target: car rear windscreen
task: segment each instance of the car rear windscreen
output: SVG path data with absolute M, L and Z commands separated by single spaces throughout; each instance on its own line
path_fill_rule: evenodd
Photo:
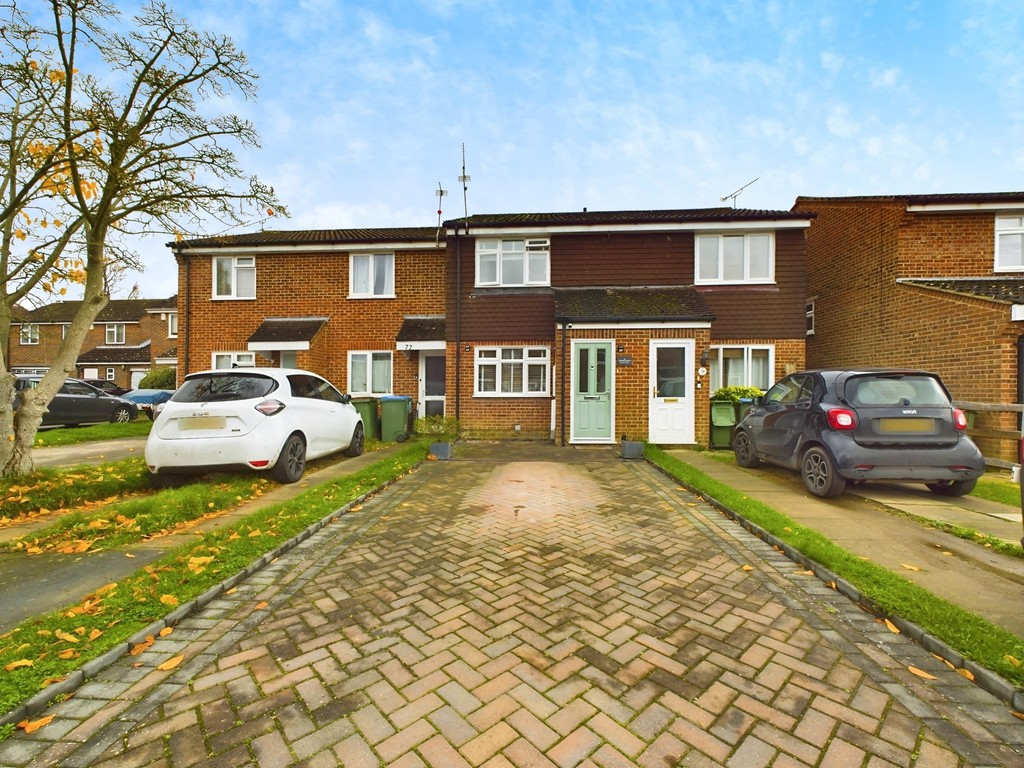
M 904 406 L 949 406 L 949 401 L 945 392 L 937 380 L 930 376 L 864 376 L 852 378 L 846 382 L 845 393 L 847 401 L 853 406 L 887 406 L 891 407 Z
M 182 385 L 170 399 L 175 402 L 185 402 L 189 403 L 256 399 L 266 396 L 277 388 L 277 383 L 274 379 L 257 374 L 225 373 L 198 376 L 186 378 Z

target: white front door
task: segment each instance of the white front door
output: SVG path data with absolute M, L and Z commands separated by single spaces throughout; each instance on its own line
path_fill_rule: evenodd
M 444 416 L 445 410 L 445 353 L 441 351 L 419 351 L 419 404 L 417 416 L 421 418 L 429 416 Z
M 648 442 L 655 444 L 692 444 L 695 440 L 694 413 L 694 340 L 673 339 L 669 340 L 650 340 L 649 423 Z

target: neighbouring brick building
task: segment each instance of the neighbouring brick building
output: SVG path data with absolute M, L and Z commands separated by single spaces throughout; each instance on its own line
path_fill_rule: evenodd
M 89 330 L 76 364 L 75 375 L 80 378 L 103 379 L 128 389 L 135 388 L 140 380 L 155 367 L 175 367 L 177 363 L 177 296 L 164 299 L 111 299 L 99 314 Z M 48 370 L 71 323 L 81 306 L 81 301 L 64 301 L 17 313 L 12 326 L 7 353 L 8 368 L 15 374 L 42 374 Z
M 466 435 L 482 437 L 538 437 L 574 443 L 615 443 L 623 435 L 660 444 L 707 443 L 709 394 L 721 384 L 746 384 L 766 388 L 781 375 L 804 366 L 805 230 L 813 217 L 802 213 L 719 208 L 698 210 L 479 215 L 444 223 L 445 227 L 269 232 L 170 243 L 178 262 L 182 334 L 179 373 L 235 365 L 284 365 L 316 370 L 353 395 L 409 395 L 418 415 L 442 414 L 457 417 Z
M 956 400 L 986 403 L 1021 403 L 1024 335 L 1024 192 L 850 197 L 798 197 L 792 210 L 816 215 L 807 235 L 808 276 L 807 281 L 808 363 L 810 367 L 899 366 L 924 368 L 940 373 Z M 1012 441 L 984 438 L 985 431 L 1017 429 L 1013 414 L 978 413 L 974 432 L 986 455 L 1012 460 L 1017 450 Z

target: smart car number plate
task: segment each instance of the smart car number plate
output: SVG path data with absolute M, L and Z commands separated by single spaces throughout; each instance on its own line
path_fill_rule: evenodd
M 226 417 L 222 416 L 198 416 L 194 417 L 185 417 L 179 420 L 179 427 L 181 430 L 212 429 L 224 429 L 226 426 Z
M 878 420 L 878 431 L 885 434 L 906 433 L 920 434 L 933 432 L 934 428 L 933 420 L 928 418 L 882 418 Z

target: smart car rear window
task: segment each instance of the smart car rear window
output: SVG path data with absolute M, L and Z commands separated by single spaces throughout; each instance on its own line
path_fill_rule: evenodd
M 943 389 L 936 379 L 928 376 L 864 376 L 851 379 L 846 385 L 846 400 L 855 406 L 949 406 L 949 401 Z
M 277 388 L 277 383 L 273 378 L 254 374 L 226 373 L 196 376 L 187 378 L 171 398 L 173 402 L 204 402 L 245 400 L 265 397 Z

